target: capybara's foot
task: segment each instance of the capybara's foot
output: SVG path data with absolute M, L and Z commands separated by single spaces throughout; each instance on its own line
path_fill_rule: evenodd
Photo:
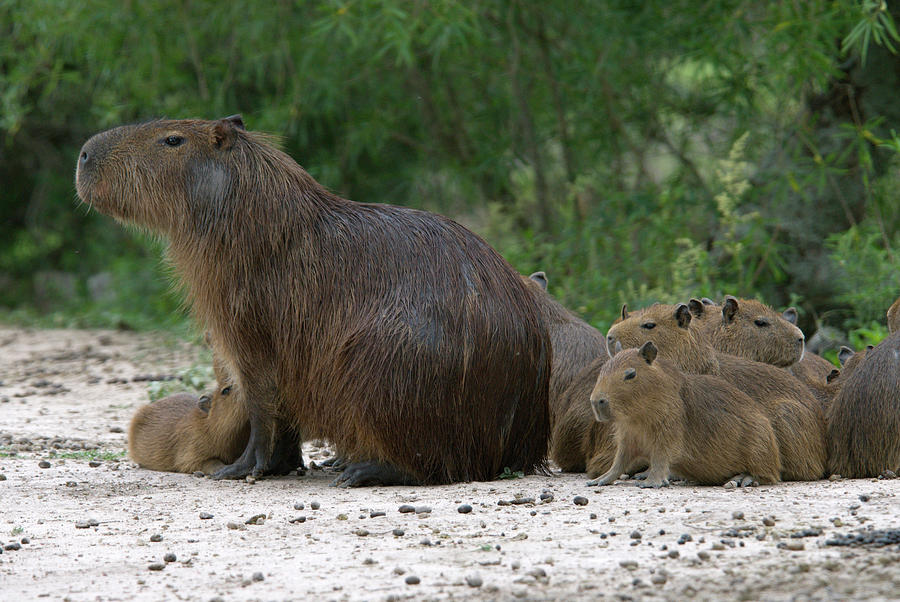
M 755 487 L 759 485 L 759 481 L 751 475 L 745 474 L 742 473 L 734 476 L 727 482 L 723 486 L 730 489 L 740 487 Z
M 620 475 L 613 474 L 610 472 L 608 472 L 593 480 L 587 482 L 587 486 L 602 486 L 607 485 L 615 481 Z
M 243 455 L 233 463 L 222 468 L 209 477 L 216 480 L 227 479 L 240 479 L 249 476 L 260 476 L 263 471 L 257 469 L 255 461 L 253 457 L 247 458 Z
M 646 480 L 641 481 L 635 484 L 641 488 L 658 488 L 671 486 L 668 478 L 653 478 L 647 477 Z
M 418 480 L 390 465 L 371 461 L 349 463 L 342 473 L 334 479 L 332 485 L 343 488 L 379 485 L 411 485 L 418 484 Z
M 350 463 L 349 459 L 341 455 L 336 455 L 321 462 L 320 461 L 320 466 L 326 467 L 336 472 L 343 471 Z
M 648 477 L 649 469 L 636 473 L 631 476 L 632 479 L 639 480 L 644 480 Z

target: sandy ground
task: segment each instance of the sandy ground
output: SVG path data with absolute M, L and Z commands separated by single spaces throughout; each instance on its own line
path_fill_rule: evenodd
M 847 480 L 781 484 L 744 490 L 678 485 L 648 492 L 625 481 L 600 489 L 585 487 L 586 476 L 562 474 L 438 487 L 399 487 L 346 490 L 328 487 L 334 474 L 315 468 L 305 475 L 246 482 L 218 482 L 192 476 L 141 470 L 124 455 L 128 422 L 133 411 L 148 400 L 146 375 L 174 374 L 209 357 L 201 350 L 158 336 L 115 332 L 0 328 L 0 546 L 0 600 L 166 600 L 636 599 L 900 599 L 900 531 L 889 532 L 891 545 L 829 546 L 839 536 L 900 528 L 900 480 Z M 308 443 L 303 451 L 307 462 L 324 460 L 329 450 Z M 461 503 L 473 506 L 470 514 L 457 512 Z M 399 512 L 405 503 L 422 512 Z M 254 516 L 263 514 L 266 519 L 246 524 Z

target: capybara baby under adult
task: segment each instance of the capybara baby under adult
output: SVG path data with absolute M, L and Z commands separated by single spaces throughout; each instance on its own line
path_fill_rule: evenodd
M 245 447 L 249 432 L 249 422 L 246 412 L 240 403 L 230 397 L 230 387 L 223 387 L 212 394 L 200 397 L 182 392 L 140 407 L 131 420 L 128 436 L 129 456 L 140 465 L 151 470 L 190 473 L 197 471 L 212 473 L 237 459 Z M 234 433 L 235 424 L 239 426 Z
M 619 344 L 624 348 L 639 347 L 648 341 L 653 341 L 662 357 L 674 363 L 683 371 L 696 374 L 709 374 L 718 376 L 745 393 L 759 405 L 769 418 L 779 443 L 782 469 L 781 480 L 816 480 L 824 477 L 826 466 L 825 424 L 822 407 L 809 390 L 786 370 L 775 366 L 715 351 L 707 338 L 691 327 L 692 315 L 685 304 L 673 305 L 657 305 L 647 308 L 612 326 L 607 335 L 607 342 L 611 347 Z
M 264 136 L 246 131 L 239 116 L 213 121 L 158 121 L 116 128 L 94 136 L 82 147 L 76 175 L 78 194 L 85 203 L 120 220 L 163 235 L 169 240 L 168 256 L 184 286 L 195 317 L 212 336 L 216 352 L 226 362 L 250 419 L 249 442 L 238 460 L 216 473 L 219 478 L 264 473 L 272 463 L 280 417 L 308 437 L 328 439 L 353 461 L 339 478 L 346 485 L 447 482 L 492 479 L 504 469 L 532 471 L 544 464 L 548 441 L 548 388 L 551 356 L 549 336 L 536 302 L 516 272 L 482 239 L 445 217 L 404 207 L 350 202 L 326 190 L 286 154 L 269 145 Z
M 900 468 L 900 332 L 894 332 L 873 348 L 852 355 L 846 359 L 839 389 L 826 411 L 830 472 L 849 478 L 875 477 L 887 470 L 898 472 Z
M 522 279 L 532 291 L 539 305 L 550 334 L 552 353 L 552 362 L 549 394 L 551 430 L 567 410 L 570 403 L 570 397 L 563 394 L 576 379 L 578 374 L 583 368 L 599 358 L 607 358 L 605 339 L 603 334 L 556 301 L 547 291 L 548 280 L 545 272 L 536 272 Z
M 611 483 L 639 456 L 650 463 L 645 479 L 637 484 L 642 487 L 668 486 L 670 473 L 703 484 L 723 484 L 737 475 L 745 475 L 761 483 L 777 483 L 780 469 L 778 447 L 771 424 L 761 408 L 737 388 L 715 376 L 683 374 L 672 362 L 658 358 L 655 343 L 647 342 L 639 349 L 631 349 L 618 353 L 605 364 L 590 398 L 596 420 L 611 421 L 616 443 L 616 453 L 612 468 L 588 485 L 603 485 Z

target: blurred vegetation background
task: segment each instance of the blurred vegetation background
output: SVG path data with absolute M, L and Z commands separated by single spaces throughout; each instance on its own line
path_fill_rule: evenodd
M 898 7 L 878 1 L 699 1 L 325 0 L 238 3 L 203 0 L 104 1 L 0 0 L 0 319 L 64 325 L 179 328 L 186 317 L 160 258 L 163 244 L 79 206 L 72 184 L 77 151 L 90 134 L 119 124 L 161 117 L 213 119 L 240 112 L 249 128 L 280 134 L 284 148 L 319 181 L 349 199 L 409 205 L 448 214 L 481 234 L 521 272 L 546 270 L 554 296 L 604 330 L 621 307 L 702 296 L 756 296 L 778 307 L 797 305 L 807 334 L 824 324 L 877 339 L 887 306 L 900 294 L 900 137 Z

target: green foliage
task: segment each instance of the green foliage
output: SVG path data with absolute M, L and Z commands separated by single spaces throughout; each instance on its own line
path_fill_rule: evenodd
M 159 116 L 215 118 L 241 111 L 250 128 L 282 135 L 283 147 L 325 185 L 355 200 L 404 204 L 446 213 L 480 232 L 521 271 L 547 270 L 555 296 L 602 328 L 622 306 L 726 294 L 761 297 L 775 305 L 799 302 L 806 317 L 828 315 L 850 329 L 879 318 L 896 294 L 897 166 L 900 124 L 897 8 L 877 0 L 738 2 L 647 1 L 561 2 L 338 0 L 262 3 L 162 0 L 126 4 L 107 1 L 4 0 L 0 7 L 0 319 L 44 324 L 188 330 L 186 315 L 161 259 L 163 245 L 87 210 L 73 199 L 72 172 L 79 147 L 94 131 Z
M 155 401 L 172 394 L 184 392 L 202 394 L 215 380 L 213 368 L 207 364 L 198 364 L 179 372 L 177 379 L 166 381 L 151 381 L 147 388 L 148 396 L 151 402 Z
M 498 479 L 515 479 L 524 478 L 524 471 L 511 471 L 509 467 L 504 467 L 503 472 L 497 476 Z

